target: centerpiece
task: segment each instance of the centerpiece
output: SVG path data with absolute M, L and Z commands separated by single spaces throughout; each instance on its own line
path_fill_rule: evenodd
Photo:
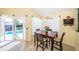
M 48 33 L 49 27 L 47 26 L 44 27 L 45 31 L 45 34 L 48 35 Z

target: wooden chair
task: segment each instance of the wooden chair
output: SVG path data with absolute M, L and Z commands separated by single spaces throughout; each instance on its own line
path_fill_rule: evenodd
M 44 40 L 44 39 L 43 35 L 39 34 L 37 34 L 37 39 L 36 50 L 38 50 L 38 47 L 42 48 L 42 50 L 43 52 L 46 47 L 47 49 L 47 40 Z
M 36 29 L 36 32 L 34 32 L 34 47 L 36 44 L 37 34 L 36 33 L 40 31 L 40 29 Z
M 55 49 L 62 51 L 63 49 L 63 45 L 62 45 L 64 34 L 65 36 L 65 32 L 63 32 L 61 38 L 59 39 L 57 38 L 53 40 L 53 48 L 57 48 Z M 59 48 L 57 47 L 54 46 L 59 46 Z

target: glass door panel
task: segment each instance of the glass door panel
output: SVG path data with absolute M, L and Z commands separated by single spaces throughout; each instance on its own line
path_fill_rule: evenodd
M 4 32 L 5 30 L 4 35 L 5 38 L 3 39 L 8 40 L 13 40 L 13 19 L 8 17 L 7 16 L 4 20 Z
M 15 22 L 16 26 L 15 25 L 16 31 L 15 29 L 16 32 L 16 39 L 21 40 L 19 39 L 23 39 L 23 20 L 25 19 L 19 18 L 18 19 L 17 18 Z

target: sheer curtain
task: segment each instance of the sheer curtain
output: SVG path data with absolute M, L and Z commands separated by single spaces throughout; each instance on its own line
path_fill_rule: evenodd
M 41 29 L 41 19 L 37 17 L 33 17 L 32 20 L 32 33 L 33 35 L 36 30 L 37 29 Z

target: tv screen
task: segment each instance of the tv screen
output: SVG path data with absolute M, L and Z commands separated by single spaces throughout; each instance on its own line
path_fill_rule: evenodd
M 74 23 L 74 19 L 72 18 L 70 19 L 64 19 L 64 25 L 73 25 Z

